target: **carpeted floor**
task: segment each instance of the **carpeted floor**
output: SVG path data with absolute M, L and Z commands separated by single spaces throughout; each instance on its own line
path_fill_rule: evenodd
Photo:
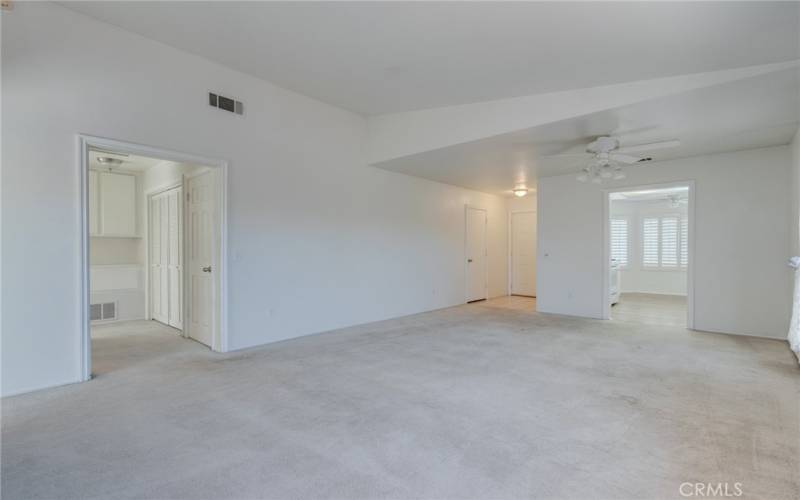
M 685 331 L 679 328 L 550 316 L 481 303 L 360 326 L 221 356 L 154 323 L 134 323 L 100 330 L 94 344 L 96 380 L 2 400 L 2 498 L 198 498 L 353 499 L 680 498 L 681 483 L 740 483 L 746 498 L 799 498 L 800 490 L 800 369 L 783 342 Z

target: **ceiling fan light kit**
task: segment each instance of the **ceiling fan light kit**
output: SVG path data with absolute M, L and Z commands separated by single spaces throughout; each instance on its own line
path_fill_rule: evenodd
M 626 154 L 635 151 L 644 151 L 678 146 L 680 142 L 676 140 L 665 141 L 622 148 L 617 138 L 601 136 L 586 146 L 586 154 L 594 155 L 589 164 L 582 169 L 576 177 L 579 182 L 585 182 L 590 181 L 597 184 L 610 180 L 621 180 L 626 178 L 626 174 L 623 168 L 623 164 L 632 164 L 642 161 L 642 158 Z

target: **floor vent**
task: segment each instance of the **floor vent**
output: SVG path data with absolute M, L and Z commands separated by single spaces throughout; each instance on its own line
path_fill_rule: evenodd
M 90 304 L 90 321 L 111 320 L 116 319 L 116 302 L 110 302 L 106 303 Z

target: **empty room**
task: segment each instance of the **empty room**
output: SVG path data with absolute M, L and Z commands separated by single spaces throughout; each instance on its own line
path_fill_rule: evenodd
M 1 2 L 2 292 L 0 296 L 0 493 L 4 499 L 539 499 L 800 498 L 800 2 L 36 2 Z

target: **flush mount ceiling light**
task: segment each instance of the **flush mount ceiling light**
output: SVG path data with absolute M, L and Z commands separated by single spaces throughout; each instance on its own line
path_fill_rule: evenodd
M 523 197 L 527 195 L 529 190 L 528 189 L 528 188 L 523 185 L 517 185 L 513 190 L 513 194 L 518 197 Z
M 123 160 L 111 157 L 97 157 L 96 159 L 98 163 L 111 167 L 112 166 L 117 166 L 122 164 Z

